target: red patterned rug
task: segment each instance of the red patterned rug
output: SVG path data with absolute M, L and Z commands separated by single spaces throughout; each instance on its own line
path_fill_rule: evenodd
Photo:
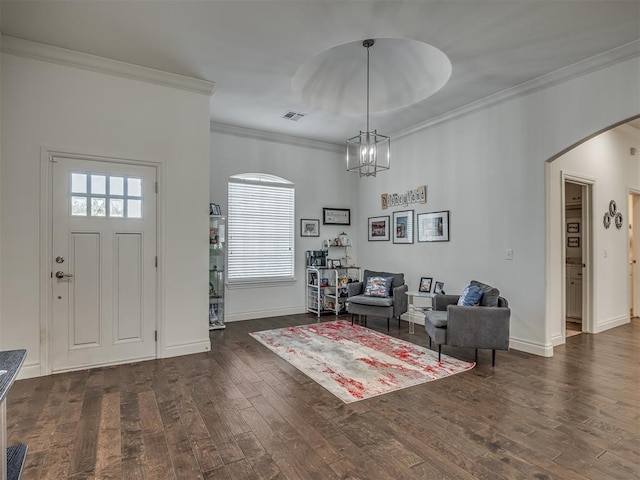
M 470 370 L 476 364 L 461 361 L 443 354 L 441 363 L 437 359 L 437 352 L 342 320 L 283 328 L 251 333 L 251 336 L 314 380 L 346 403 L 351 403 Z

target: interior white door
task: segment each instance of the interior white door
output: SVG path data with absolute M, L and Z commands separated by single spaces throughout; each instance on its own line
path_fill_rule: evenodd
M 52 169 L 52 257 L 51 271 L 52 293 L 52 371 L 59 371 L 152 358 L 156 356 L 155 332 L 156 328 L 156 171 L 154 167 L 71 158 L 55 157 Z
M 638 239 L 640 238 L 640 194 L 634 193 L 630 195 L 629 229 L 630 243 L 630 312 L 632 317 L 640 316 L 640 274 L 638 271 L 638 265 L 637 260 L 639 256 L 640 243 Z

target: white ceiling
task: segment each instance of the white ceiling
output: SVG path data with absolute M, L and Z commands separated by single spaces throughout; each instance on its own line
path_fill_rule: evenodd
M 346 0 L 226 1 L 209 0 L 121 1 L 105 0 L 69 1 L 1 1 L 1 28 L 3 34 L 216 82 L 216 90 L 211 99 L 211 117 L 213 122 L 341 144 L 366 126 L 364 116 L 324 112 L 303 104 L 292 91 L 292 80 L 297 70 L 312 58 L 334 47 L 368 38 L 409 39 L 427 43 L 444 52 L 452 63 L 452 76 L 446 85 L 432 96 L 411 105 L 371 115 L 371 128 L 385 134 L 404 131 L 438 116 L 607 51 L 640 39 L 640 0 L 498 0 L 350 1 Z M 296 123 L 280 117 L 289 110 L 308 114 Z M 352 61 L 364 68 L 367 54 L 365 50 Z M 374 92 L 377 79 L 372 69 L 371 87 Z M 376 52 L 373 46 L 371 52 L 372 62 Z

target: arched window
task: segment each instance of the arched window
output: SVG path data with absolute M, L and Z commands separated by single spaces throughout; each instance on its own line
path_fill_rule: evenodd
M 295 273 L 294 236 L 295 200 L 295 189 L 294 184 L 284 179 L 272 175 L 252 173 L 230 176 L 228 184 L 228 278 L 229 285 L 246 283 L 292 281 Z

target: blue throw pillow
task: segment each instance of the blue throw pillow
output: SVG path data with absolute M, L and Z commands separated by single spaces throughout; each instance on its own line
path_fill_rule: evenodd
M 459 298 L 457 305 L 462 306 L 476 306 L 479 304 L 484 292 L 481 288 L 475 285 L 468 285 L 464 290 Z
M 393 277 L 377 277 L 368 277 L 366 281 L 365 290 L 364 294 L 367 296 L 382 297 L 390 297 L 391 291 L 390 293 Z

